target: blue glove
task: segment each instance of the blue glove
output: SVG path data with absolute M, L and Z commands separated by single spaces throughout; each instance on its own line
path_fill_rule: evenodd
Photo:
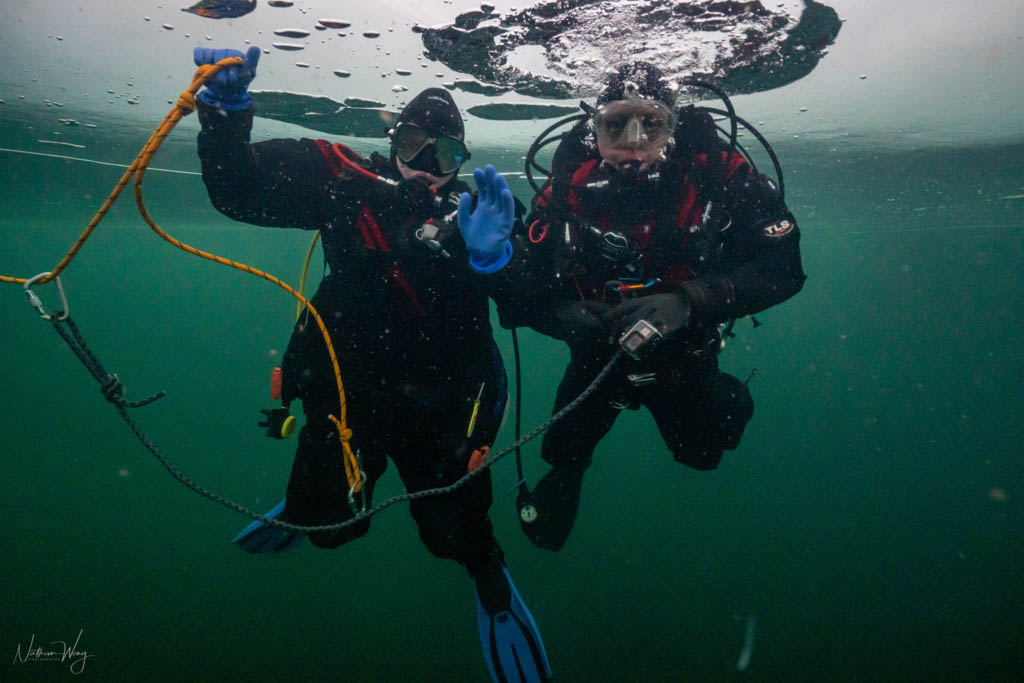
M 245 62 L 240 66 L 232 66 L 220 70 L 214 78 L 206 82 L 205 87 L 197 96 L 206 104 L 229 111 L 238 111 L 247 109 L 251 104 L 251 97 L 246 90 L 256 75 L 256 69 L 261 53 L 260 48 L 253 46 L 244 54 L 239 51 L 230 49 L 218 49 L 195 47 L 194 52 L 194 61 L 197 66 L 213 64 L 231 57 L 241 57 Z
M 515 215 L 513 196 L 501 174 L 496 171 L 492 165 L 487 165 L 484 170 L 474 169 L 474 177 L 478 190 L 477 208 L 471 213 L 472 198 L 469 193 L 462 193 L 458 203 L 457 222 L 469 252 L 469 264 L 475 271 L 486 274 L 498 272 L 511 260 L 512 248 L 509 238 L 513 228 Z

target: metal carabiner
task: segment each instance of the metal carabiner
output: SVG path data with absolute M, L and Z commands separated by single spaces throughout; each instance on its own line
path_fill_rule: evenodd
M 360 470 L 360 480 L 351 486 L 348 493 L 348 503 L 353 513 L 357 514 L 365 509 L 365 502 L 361 507 L 355 498 L 355 488 L 361 483 L 365 481 L 365 474 Z M 365 500 L 362 495 L 362 489 L 360 489 L 360 495 L 363 500 Z
M 358 478 L 356 482 L 351 485 L 348 494 L 348 501 L 350 508 L 355 515 L 366 510 L 366 500 L 365 489 L 367 478 L 365 471 L 362 468 L 362 461 L 361 454 L 357 449 L 356 453 Z M 360 501 L 361 502 L 357 503 L 355 497 L 357 487 L 359 487 Z
M 439 238 L 441 231 L 438 225 L 434 223 L 434 219 L 430 219 L 415 231 L 414 235 L 419 242 L 432 250 L 441 254 L 446 258 L 451 258 L 451 254 L 444 248 L 442 243 Z M 445 217 L 444 221 L 449 220 Z
M 437 252 L 447 258 L 451 258 L 451 254 L 444 248 L 442 243 L 436 238 L 440 231 L 439 228 L 431 223 L 426 223 L 416 230 L 414 234 L 418 241 L 433 251 Z
M 41 300 L 30 288 L 34 284 L 44 278 L 52 274 L 48 271 L 39 274 L 27 280 L 24 284 L 24 290 L 29 302 L 37 311 L 43 319 L 49 321 L 53 320 L 54 316 L 46 312 Z M 68 318 L 69 314 L 69 308 L 65 292 L 60 278 L 58 275 L 55 279 L 60 296 L 63 309 L 58 312 L 57 321 L 62 321 Z

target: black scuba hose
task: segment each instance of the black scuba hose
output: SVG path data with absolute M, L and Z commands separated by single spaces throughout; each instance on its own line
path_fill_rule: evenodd
M 730 100 L 726 93 L 720 88 L 709 82 L 694 78 L 686 78 L 681 82 L 685 85 L 690 85 L 706 89 L 716 94 L 723 102 L 728 110 L 726 115 L 730 118 L 730 134 L 729 138 L 730 154 L 726 162 L 726 168 L 729 168 L 731 161 L 736 149 L 738 134 L 737 116 Z
M 727 168 L 738 148 L 755 170 L 754 164 L 746 150 L 738 141 L 738 126 L 741 125 L 752 133 L 766 150 L 774 166 L 781 199 L 785 200 L 784 181 L 781 166 L 773 149 L 764 136 L 750 123 L 737 115 L 731 101 L 725 91 L 710 82 L 694 78 L 687 78 L 682 81 L 683 85 L 688 85 L 705 89 L 715 94 L 724 103 L 726 110 L 703 106 L 697 108 L 710 114 L 725 115 L 730 122 L 728 134 L 729 154 Z M 568 123 L 585 119 L 592 115 L 593 110 L 582 101 L 579 106 L 584 109 L 584 113 L 572 115 L 556 122 L 544 130 L 532 143 L 525 157 L 525 175 L 535 194 L 540 195 L 543 188 L 538 186 L 533 176 L 533 170 L 539 171 L 550 179 L 552 172 L 536 163 L 535 156 L 543 147 L 560 141 L 570 135 L 571 131 L 547 138 L 552 131 Z M 716 125 L 718 131 L 726 132 Z
M 516 329 L 512 327 L 511 332 L 513 344 L 515 371 L 516 401 L 515 408 L 515 441 L 518 442 L 520 437 L 521 423 L 522 388 L 521 373 L 520 353 Z M 515 447 L 518 488 L 522 490 L 525 485 L 525 478 L 522 465 L 521 451 L 521 447 Z
M 773 164 L 776 174 L 780 197 L 784 201 L 785 195 L 783 173 L 780 163 L 772 147 L 760 132 L 750 123 L 737 115 L 733 113 L 733 117 L 749 131 L 754 135 L 756 139 L 760 142 L 768 154 Z M 730 116 L 728 112 L 718 109 L 709 107 L 700 107 L 705 111 L 714 114 Z M 753 163 L 750 158 L 743 149 L 743 152 L 749 162 Z
M 544 138 L 555 129 L 573 121 L 580 121 L 588 118 L 591 114 L 585 110 L 584 113 L 571 115 L 556 122 L 543 131 L 534 141 L 529 148 L 525 157 L 525 174 L 529 183 L 534 190 L 535 194 L 540 194 L 542 190 L 533 179 L 531 165 L 549 177 L 552 173 L 535 163 L 535 155 L 543 146 L 562 140 L 569 132 L 547 139 Z M 585 104 L 581 102 L 581 108 Z

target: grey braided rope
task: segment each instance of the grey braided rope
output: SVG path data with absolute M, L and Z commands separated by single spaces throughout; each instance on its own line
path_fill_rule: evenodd
M 393 496 L 368 509 L 360 511 L 347 520 L 332 524 L 308 526 L 294 524 L 257 513 L 237 503 L 195 483 L 174 466 L 159 450 L 130 416 L 122 403 L 112 401 L 120 414 L 140 441 L 158 460 L 173 477 L 188 488 L 210 500 L 270 526 L 305 534 L 311 533 L 336 531 L 372 517 L 386 508 L 398 503 L 428 496 L 450 493 L 464 485 L 511 452 L 535 438 L 587 399 L 608 376 L 623 354 L 620 349 L 583 392 L 563 408 L 518 440 L 501 450 L 498 454 L 488 457 L 482 465 L 449 485 Z
M 106 399 L 115 405 L 132 408 L 142 407 L 151 403 L 166 395 L 166 391 L 161 391 L 139 401 L 126 401 L 123 397 L 123 386 L 116 374 L 108 373 L 93 352 L 88 348 L 77 326 L 69 316 L 60 317 L 55 313 L 52 317 L 51 321 L 55 329 L 76 355 L 86 368 L 101 385 L 101 391 Z M 71 335 L 63 329 L 62 324 L 67 326 L 71 330 Z
M 87 345 L 78 328 L 66 313 L 61 316 L 53 315 L 52 320 L 54 329 L 63 339 L 98 383 L 105 398 L 114 405 L 133 433 L 175 479 L 188 488 L 210 500 L 267 525 L 299 533 L 310 533 L 335 531 L 368 519 L 394 504 L 428 496 L 450 493 L 467 483 L 507 455 L 533 439 L 577 407 L 597 389 L 621 358 L 623 351 L 619 350 L 580 395 L 537 427 L 496 454 L 487 458 L 481 465 L 449 485 L 394 496 L 369 509 L 362 510 L 346 521 L 325 525 L 303 526 L 267 517 L 195 483 L 169 461 L 129 414 L 127 409 L 145 406 L 164 396 L 166 392 L 161 391 L 140 401 L 129 402 L 123 398 L 123 386 L 116 374 L 108 373 L 100 361 Z M 70 330 L 70 335 L 61 325 L 62 321 Z

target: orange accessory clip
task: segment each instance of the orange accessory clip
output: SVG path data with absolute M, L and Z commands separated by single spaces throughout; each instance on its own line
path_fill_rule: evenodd
M 272 399 L 276 400 L 280 400 L 282 391 L 282 371 L 280 367 L 277 367 L 272 371 L 270 385 L 270 394 Z
M 467 469 L 468 472 L 472 472 L 480 468 L 484 463 L 489 452 L 489 446 L 483 446 L 482 448 L 475 450 L 470 457 Z
M 543 241 L 547 237 L 549 226 L 548 222 L 543 224 L 539 235 L 535 235 L 534 232 L 535 227 L 540 223 L 540 218 L 531 224 L 528 230 L 528 237 L 531 243 L 537 244 Z

